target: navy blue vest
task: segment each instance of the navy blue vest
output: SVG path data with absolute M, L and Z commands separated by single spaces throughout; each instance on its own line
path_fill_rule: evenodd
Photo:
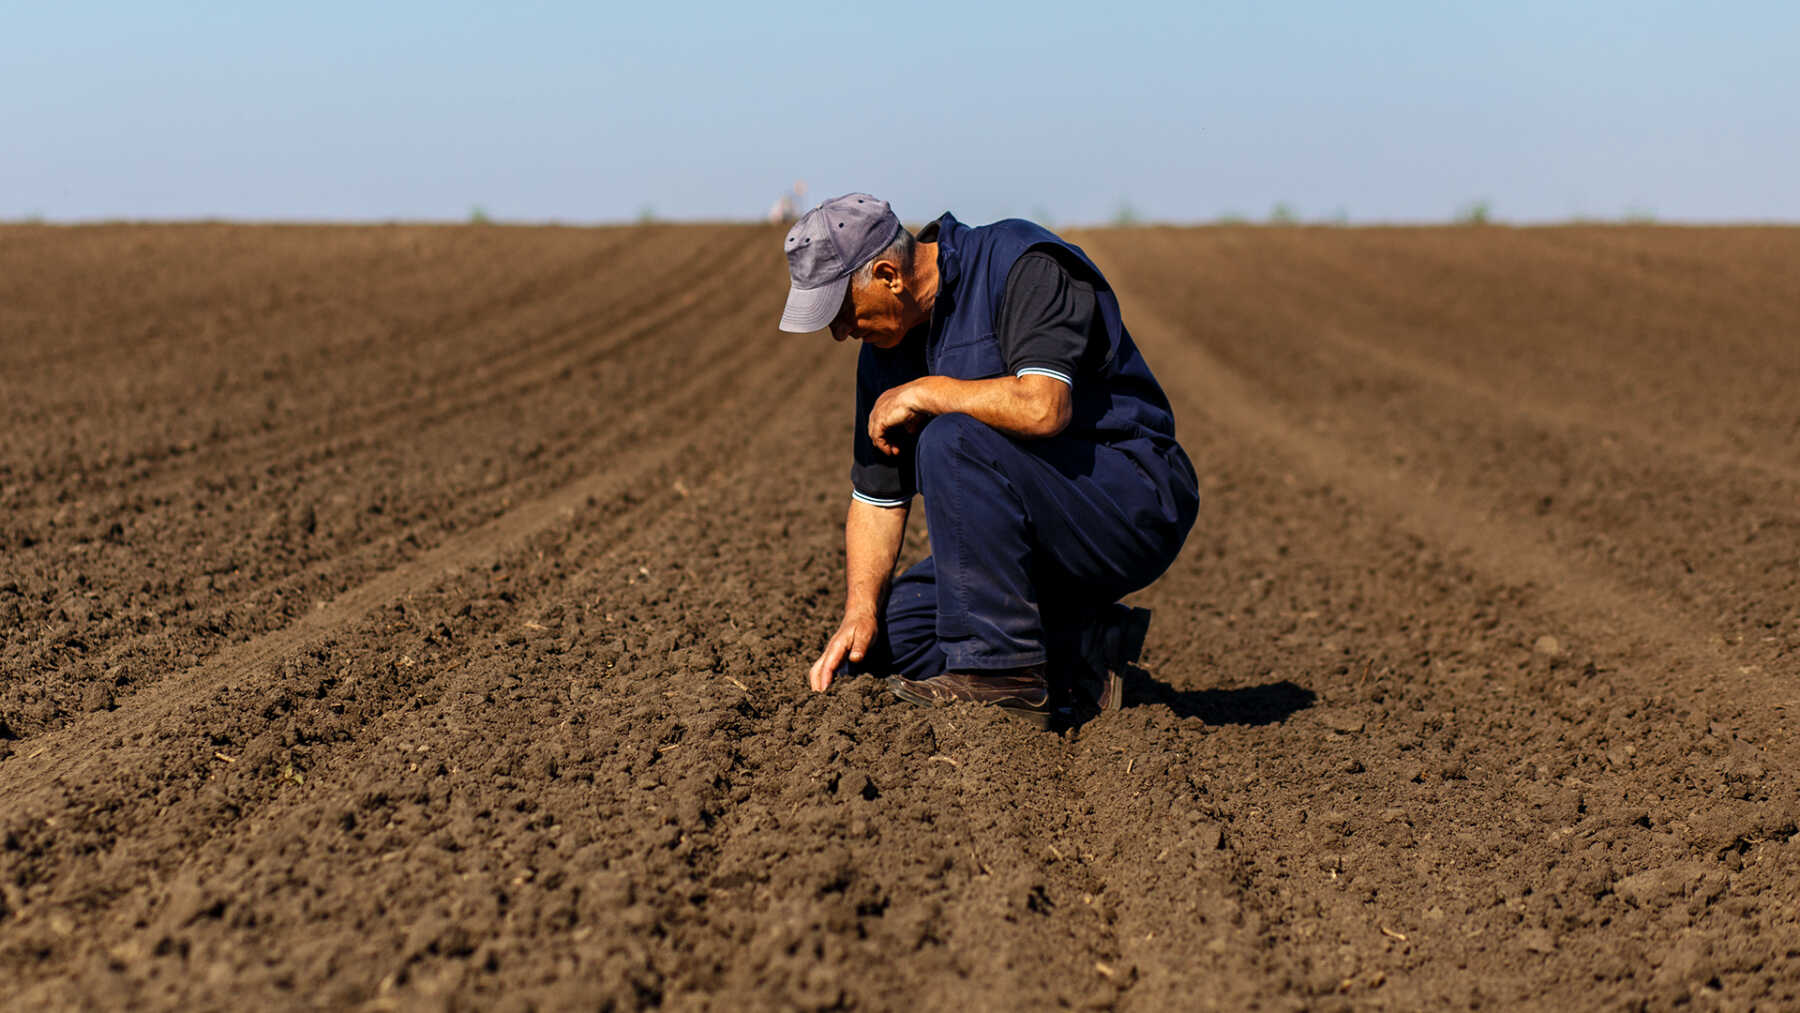
M 1033 247 L 1056 246 L 1070 253 L 1091 271 L 1108 345 L 1097 376 L 1084 371 L 1075 378 L 1069 434 L 1109 443 L 1146 437 L 1161 450 L 1174 445 L 1174 419 L 1168 401 L 1124 326 L 1116 297 L 1099 271 L 1080 249 L 1036 224 L 1016 218 L 977 227 L 966 226 L 947 213 L 936 221 L 940 282 L 925 351 L 927 373 L 967 380 L 981 380 L 1008 373 L 996 333 L 1008 276 L 1017 259 Z

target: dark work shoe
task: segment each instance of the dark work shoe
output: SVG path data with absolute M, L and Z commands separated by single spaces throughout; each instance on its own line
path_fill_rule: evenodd
M 1021 668 L 974 672 L 951 672 L 923 680 L 912 680 L 896 675 L 888 677 L 887 684 L 900 699 L 920 706 L 939 706 L 958 701 L 993 704 L 1021 719 L 1041 728 L 1049 726 L 1051 715 L 1048 684 L 1043 664 Z
M 1076 684 L 1077 699 L 1102 711 L 1122 708 L 1124 675 L 1127 666 L 1140 658 L 1152 613 L 1147 609 L 1114 604 L 1107 608 L 1100 618 L 1082 637 L 1083 671 Z

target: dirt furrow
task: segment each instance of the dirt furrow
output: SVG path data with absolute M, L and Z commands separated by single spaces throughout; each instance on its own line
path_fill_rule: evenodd
M 1783 464 L 1735 470 L 1718 455 L 1685 457 L 1665 452 L 1667 442 L 1699 448 L 1720 444 L 1721 422 L 1669 441 L 1637 442 L 1643 430 L 1615 424 L 1610 432 L 1572 428 L 1529 410 L 1530 396 L 1474 397 L 1481 381 L 1466 379 L 1438 385 L 1396 366 L 1395 354 L 1342 352 L 1345 341 L 1379 346 L 1396 332 L 1338 308 L 1358 303 L 1359 295 L 1332 302 L 1321 294 L 1262 307 L 1213 288 L 1193 331 L 1210 352 L 1225 345 L 1232 354 L 1217 356 L 1259 387 L 1252 393 L 1308 431 L 1356 449 L 1363 478 L 1389 473 L 1402 483 L 1465 490 L 1467 504 L 1487 518 L 1505 517 L 1517 532 L 1549 544 L 1547 550 L 1688 614 L 1704 635 L 1750 640 L 1755 646 L 1737 664 L 1769 664 L 1768 650 L 1790 653 L 1799 647 L 1800 614 L 1792 611 L 1800 556 L 1800 517 Z M 1490 357 L 1518 345 L 1509 334 L 1495 333 Z M 1440 322 L 1452 332 L 1482 331 L 1478 320 Z M 1714 517 L 1742 515 L 1744 529 L 1712 523 Z M 1630 413 L 1613 414 L 1623 424 Z
M 800 677 L 838 618 L 852 350 L 772 331 L 783 287 L 773 237 L 698 228 L 607 260 L 608 236 L 445 230 L 385 288 L 353 274 L 396 257 L 390 232 L 132 231 L 0 237 L 0 259 L 28 250 L 24 289 L 53 291 L 114 258 L 123 268 L 76 312 L 0 309 L 0 326 L 132 343 L 160 312 L 236 379 L 214 410 L 254 441 L 255 397 L 289 382 L 270 356 L 331 365 L 298 413 L 358 445 L 322 459 L 274 435 L 204 491 L 215 537 L 180 495 L 152 503 L 127 542 L 59 543 L 58 571 L 0 572 L 0 631 L 31 639 L 72 634 L 6 608 L 106 602 L 159 566 L 150 595 L 192 597 L 232 618 L 205 641 L 162 638 L 94 605 L 88 647 L 38 655 L 1 699 L 0 908 L 0 1008 L 152 1007 L 925 1008 L 1784 1008 L 1799 1002 L 1800 785 L 1790 723 L 1799 537 L 1782 398 L 1792 230 L 1120 230 L 1079 236 L 1120 287 L 1129 323 L 1171 396 L 1204 487 L 1201 517 L 1180 561 L 1138 600 L 1157 616 L 1124 710 L 1055 737 L 974 708 L 915 711 L 865 677 L 810 695 Z M 131 642 L 163 670 L 108 709 L 38 725 L 7 701 L 58 699 L 98 656 Z M 360 413 L 322 423 L 335 397 L 420 375 L 418 428 Z M 695 253 L 682 236 L 727 240 L 705 261 L 727 276 L 655 308 Z M 86 453 L 105 444 L 104 427 L 35 417 L 29 437 Z M 181 419 L 180 391 L 160 372 L 132 409 L 150 427 Z M 5 483 L 0 502 L 54 502 L 82 479 L 72 473 Z M 261 311 L 277 324 L 271 350 L 233 343 L 232 322 Z M 426 364 L 378 336 L 448 329 Z M 73 394 L 69 371 L 46 365 L 43 404 Z M 317 533 L 296 535 L 300 506 L 314 506 Z M 91 387 L 132 383 L 124 360 Z
M 1630 442 L 1634 450 L 1682 456 L 1689 469 L 1703 473 L 1731 469 L 1753 472 L 1789 486 L 1800 487 L 1800 467 L 1763 455 L 1746 453 L 1725 436 L 1656 433 L 1595 403 L 1576 403 L 1500 389 L 1460 371 L 1415 354 L 1384 345 L 1339 327 L 1324 327 L 1310 333 L 1339 350 L 1346 360 L 1366 362 L 1388 375 L 1397 375 L 1420 384 L 1441 388 L 1442 397 L 1484 403 L 1484 411 L 1515 415 L 1541 428 L 1576 432 L 1569 434 L 1595 441 Z
M 722 402 L 717 396 L 717 392 L 696 392 L 694 412 L 697 421 L 705 416 L 712 406 L 727 403 L 733 404 L 736 411 L 751 413 L 750 417 L 727 426 L 728 430 L 739 433 L 754 433 L 755 426 L 745 427 L 744 422 L 758 423 L 765 428 L 778 416 L 763 410 L 758 399 L 746 399 L 733 402 Z M 791 360 L 763 358 L 754 368 L 738 371 L 731 377 L 724 390 L 734 389 L 744 382 L 755 383 L 762 387 L 771 387 L 784 383 L 791 372 Z M 586 544 L 597 543 L 607 548 L 608 555 L 618 555 L 622 546 L 631 544 L 636 536 L 617 543 L 603 532 L 586 532 Z M 778 309 L 778 304 L 758 300 L 750 305 L 759 323 L 767 323 L 764 319 Z M 718 460 L 722 455 L 729 456 L 732 450 L 725 444 L 707 445 L 700 460 Z M 727 330 L 724 334 L 717 330 L 709 332 L 713 341 L 723 344 L 739 338 Z M 566 560 L 550 564 L 555 573 L 565 573 L 570 563 L 580 566 L 580 559 Z M 683 469 L 691 481 L 698 481 L 691 469 L 701 466 L 699 461 L 687 461 Z M 574 545 L 562 545 L 563 556 L 580 556 L 579 550 Z M 640 530 L 647 533 L 659 532 L 661 528 L 655 523 L 639 526 Z M 651 483 L 652 488 L 667 488 L 666 483 Z M 556 587 L 558 595 L 567 594 L 569 589 Z M 80 890 L 92 890 L 92 884 L 83 883 Z M 773 462 L 765 458 L 759 461 L 764 467 Z M 518 639 L 508 636 L 506 643 L 516 643 Z M 700 430 L 687 429 L 690 438 Z M 358 738 L 365 748 L 369 748 L 368 741 Z M 669 414 L 682 415 L 688 412 L 677 411 Z M 435 664 L 444 664 L 442 660 L 433 659 Z M 721 358 L 729 365 L 730 358 Z M 477 678 L 486 679 L 485 672 Z M 312 776 L 329 776 L 328 772 L 324 775 L 316 774 Z M 617 531 L 616 527 L 609 526 L 610 530 Z M 561 605 L 556 610 L 561 613 Z M 552 684 L 552 692 L 557 692 Z
M 1767 902 L 1782 867 L 1793 861 L 1794 788 L 1767 775 L 1783 761 L 1791 686 L 1735 664 L 1678 614 L 1558 557 L 1535 533 L 1455 501 L 1452 491 L 1411 485 L 1342 444 L 1281 418 L 1273 400 L 1201 350 L 1195 324 L 1179 329 L 1128 301 L 1154 362 L 1180 356 L 1164 376 L 1185 403 L 1296 468 L 1280 524 L 1255 551 L 1266 567 L 1221 619 L 1226 631 L 1249 624 L 1303 668 L 1310 644 L 1344 656 L 1305 680 L 1321 692 L 1320 720 L 1285 725 L 1257 748 L 1255 770 L 1235 772 L 1246 787 L 1275 782 L 1275 808 L 1239 807 L 1232 821 L 1255 871 L 1252 893 L 1278 902 L 1272 936 L 1298 995 L 1354 994 L 1378 1005 L 1446 1004 L 1541 996 L 1548 980 L 1574 995 L 1689 995 L 1691 990 L 1776 988 L 1792 918 Z M 1307 548 L 1294 537 L 1330 531 L 1330 515 L 1294 525 L 1289 513 L 1331 506 L 1355 519 L 1347 538 Z M 1696 891 L 1680 940 L 1659 940 L 1642 928 Z M 1771 942 L 1746 946 L 1721 933 L 1743 913 L 1766 925 Z M 1407 603 L 1406 589 L 1428 587 L 1434 596 L 1427 614 L 1470 616 L 1468 628 L 1427 619 Z M 1368 573 L 1388 571 L 1389 589 L 1356 578 L 1359 539 L 1372 543 Z M 1523 833 L 1520 845 L 1495 847 L 1488 826 L 1499 817 Z M 1164 595 L 1191 593 L 1192 573 L 1180 567 L 1157 589 Z M 1445 960 L 1480 969 L 1472 981 L 1435 978 Z M 1332 615 L 1342 582 L 1359 591 L 1349 616 Z M 1215 515 L 1219 524 L 1254 529 L 1268 523 L 1236 512 Z M 1642 941 L 1621 945 L 1598 929 L 1610 922 Z M 1360 743 L 1397 740 L 1399 754 L 1374 755 Z M 1238 493 L 1227 466 L 1214 492 Z M 1740 895 L 1732 908 L 1713 907 L 1726 892 Z M 1268 658 L 1270 647 L 1252 643 L 1239 648 Z M 1422 800 L 1461 801 L 1431 812 Z M 1230 495 L 1247 506 L 1272 497 Z M 1410 639 L 1419 653 L 1394 653 Z
M 297 347 L 296 367 L 328 363 L 333 357 L 367 357 L 368 345 L 391 342 L 443 346 L 476 331 L 494 318 L 517 316 L 526 306 L 550 300 L 609 276 L 627 276 L 658 259 L 652 253 L 650 230 L 615 229 L 598 234 L 573 235 L 582 242 L 556 252 L 561 261 L 508 277 L 490 271 L 486 287 L 472 286 L 421 305 L 404 307 L 406 287 L 431 286 L 442 291 L 445 270 L 460 267 L 440 251 L 454 243 L 447 230 L 397 227 L 385 230 L 390 241 L 385 249 L 357 249 L 349 243 L 333 243 L 322 258 L 316 247 L 273 264 L 261 262 L 268 250 L 254 247 L 221 257 L 196 275 L 195 288 L 171 302 L 168 281 L 138 281 L 131 308 L 143 329 L 132 349 L 137 356 L 154 349 L 172 358 L 184 352 L 182 346 L 196 337 L 175 321 L 202 320 L 231 305 L 246 289 L 264 289 L 256 321 L 258 326 L 290 322 L 291 317 L 305 312 L 307 300 L 285 301 L 309 273 L 358 274 L 377 287 L 364 298 L 361 293 L 338 292 L 373 317 L 394 313 L 399 300 L 404 308 L 423 311 L 423 316 L 392 319 L 387 329 L 341 344 L 351 334 Z M 81 341 L 71 305 L 45 305 L 44 293 L 16 290 L 13 313 L 64 330 L 58 341 L 23 341 L 15 350 L 23 354 L 7 363 L 11 376 L 37 376 L 79 360 L 116 355 L 120 352 L 117 332 L 107 329 L 104 320 L 80 321 L 97 334 L 92 341 Z M 218 393 L 231 393 L 237 384 L 260 385 L 251 373 L 232 377 L 233 384 Z M 0 254 L 25 263 L 33 254 L 25 250 Z M 508 237 L 495 230 L 488 238 L 505 243 Z
M 417 491 L 429 497 L 419 502 L 405 472 L 394 473 L 396 493 L 381 497 L 380 514 L 362 518 L 333 545 L 318 547 L 313 532 L 298 529 L 324 511 L 309 505 L 293 509 L 295 496 L 304 504 L 316 498 L 320 462 L 305 462 L 288 478 L 272 473 L 256 476 L 253 486 L 267 507 L 237 510 L 222 527 L 202 513 L 189 522 L 152 514 L 137 525 L 156 528 L 159 541 L 226 557 L 208 570 L 235 578 L 201 599 L 182 586 L 171 589 L 175 598 L 139 595 L 126 605 L 77 599 L 35 603 L 37 610 L 82 607 L 90 621 L 46 625 L 41 641 L 7 645 L 8 662 L 23 670 L 45 670 L 58 658 L 82 666 L 55 697 L 33 702 L 36 720 L 14 721 L 25 735 L 77 712 L 85 694 L 122 694 L 144 676 L 123 654 L 137 645 L 155 645 L 168 636 L 171 620 L 196 633 L 188 649 L 198 658 L 212 648 L 274 628 L 304 611 L 315 598 L 337 592 L 363 575 L 429 548 L 446 534 L 494 516 L 512 498 L 531 495 L 538 476 L 579 467 L 635 437 L 637 429 L 596 414 L 591 402 L 575 401 L 565 422 L 535 430 L 519 460 L 495 483 L 480 472 L 466 476 L 458 466 L 454 482 L 437 481 Z M 654 360 L 667 360 L 668 366 L 635 360 L 611 366 L 610 357 L 641 335 L 655 333 L 650 323 L 638 322 L 606 346 L 607 354 L 581 368 L 597 382 L 589 396 L 599 400 L 637 394 L 640 416 L 694 378 L 717 367 L 717 359 L 691 366 L 683 349 L 653 349 Z M 234 547 L 247 537 L 295 538 L 308 549 L 286 568 L 265 557 L 251 580 L 237 578 Z M 403 437 L 410 443 L 427 440 L 432 419 L 415 419 Z M 716 291 L 726 299 L 754 291 L 755 281 L 739 280 Z M 481 402 L 499 411 L 512 411 L 504 392 L 490 392 Z M 65 569 L 70 564 L 47 561 L 33 566 L 29 552 L 20 561 L 21 569 Z M 147 581 L 158 561 L 150 557 L 120 563 L 142 569 Z M 467 404 L 436 418 L 480 417 Z M 128 554 L 136 538 L 121 538 L 111 553 Z M 336 462 L 339 475 L 349 465 Z
M 591 488 L 618 482 L 607 465 L 626 451 L 631 459 L 669 439 L 668 417 L 681 417 L 697 392 L 727 379 L 752 352 L 722 341 L 723 348 L 704 361 L 690 365 L 685 355 L 677 355 L 678 367 L 649 370 L 640 362 L 633 371 L 621 373 L 613 391 L 600 391 L 621 399 L 603 427 L 564 441 L 569 450 L 579 446 L 593 471 L 577 472 L 573 483 L 552 486 L 546 495 L 507 511 L 506 489 L 492 491 L 495 519 L 383 572 L 308 612 L 301 612 L 294 627 L 276 626 L 270 634 L 239 642 L 206 662 L 201 671 L 222 672 L 251 667 L 276 655 L 286 653 L 321 631 L 366 612 L 371 606 L 444 570 L 464 565 L 469 559 L 490 555 L 497 546 L 542 526 L 597 493 Z M 115 712 L 93 720 L 131 723 L 140 716 Z M 717 296 L 728 300 L 749 290 L 720 289 Z M 530 474 L 510 488 L 511 492 L 526 492 Z M 634 403 L 622 400 L 628 389 L 639 396 Z M 390 553 L 401 538 L 380 543 Z M 551 463 L 562 460 L 559 453 L 546 456 Z M 709 333 L 722 333 L 716 324 Z
M 214 699 L 238 699 L 245 693 L 259 695 L 254 676 L 247 685 L 219 685 L 243 671 L 279 682 L 307 681 L 319 652 L 308 658 L 307 645 L 330 639 L 336 629 L 376 606 L 420 594 L 442 574 L 469 571 L 473 563 L 506 555 L 506 548 L 547 528 L 558 527 L 573 510 L 596 503 L 632 502 L 643 487 L 667 490 L 668 482 L 653 480 L 646 472 L 666 471 L 670 464 L 678 462 L 692 446 L 693 430 L 675 430 L 662 437 L 663 450 L 652 452 L 647 444 L 633 459 L 647 462 L 644 467 L 628 472 L 609 471 L 559 491 L 556 495 L 521 508 L 500 521 L 356 590 L 290 630 L 264 638 L 209 665 L 185 680 L 183 687 L 161 687 L 153 700 L 132 702 L 121 727 L 151 728 L 150 741 L 179 732 L 161 725 L 194 726 L 196 708 L 203 716 Z M 90 793 L 80 788 L 84 783 L 106 791 L 108 762 L 95 759 L 83 745 L 86 740 L 100 741 L 113 733 L 112 722 L 88 721 L 61 736 L 47 736 L 42 749 L 62 758 L 88 756 L 87 762 L 57 762 L 37 770 L 36 756 L 0 766 L 0 775 L 6 776 L 8 795 L 21 800 L 22 812 L 33 809 L 31 788 L 45 789 L 51 778 L 77 789 L 77 797 Z M 703 417 L 721 401 L 705 387 L 732 389 L 741 377 L 762 375 L 765 383 L 779 382 L 779 361 L 772 366 L 766 363 L 746 371 L 717 370 L 707 385 L 695 385 L 695 407 L 671 410 L 667 415 Z M 82 827 L 84 834 L 117 838 L 123 831 L 104 827 L 105 822 L 131 824 L 128 807 L 121 813 L 117 804 L 98 804 L 104 793 L 86 802 L 49 798 L 49 808 L 101 817 L 102 825 Z M 170 856 L 168 839 L 146 848 L 127 837 L 105 864 L 115 875 L 147 861 Z M 177 823 L 182 812 L 211 804 L 198 796 L 184 802 L 179 778 L 156 790 L 165 802 L 164 816 Z M 66 886 L 77 900 L 108 892 L 105 877 L 89 877 Z M 635 515 L 628 510 L 625 514 L 610 518 L 604 530 L 589 533 L 590 539 L 609 540 L 608 533 L 620 531 Z M 199 751 L 194 773 L 204 772 L 222 762 Z M 750 303 L 759 318 L 778 311 L 778 304 L 762 301 Z M 413 680 L 401 680 L 398 692 L 427 692 L 428 687 Z M 212 724 L 233 724 L 214 704 Z M 220 743 L 235 749 L 243 743 L 243 736 L 233 734 Z M 558 560 L 549 565 L 553 575 L 567 572 L 567 562 Z M 730 338 L 716 329 L 707 333 L 724 346 Z M 433 591 L 433 597 L 454 602 L 458 594 Z M 264 669 L 285 657 L 281 670 Z M 722 367 L 730 367 L 731 357 L 719 356 Z M 280 788 L 276 782 L 265 782 L 261 788 Z M 327 677 L 321 686 L 329 686 L 338 680 Z M 187 825 L 204 829 L 205 820 Z M 64 742 L 72 736 L 83 742 Z M 253 728 L 242 735 L 255 737 Z
M 1205 300 L 1234 338 L 1213 347 L 1244 372 L 1279 386 L 1284 354 L 1326 355 L 1310 343 L 1344 333 L 1416 360 L 1433 361 L 1509 396 L 1604 415 L 1614 426 L 1676 445 L 1691 443 L 1697 433 L 1719 434 L 1698 448 L 1722 447 L 1792 466 L 1792 428 L 1799 423 L 1782 392 L 1800 376 L 1800 354 L 1781 337 L 1800 324 L 1790 313 L 1768 318 L 1773 300 L 1748 301 L 1729 314 L 1671 298 L 1629 268 L 1549 270 L 1509 251 L 1538 251 L 1537 230 L 1468 231 L 1314 230 L 1273 237 L 1228 233 L 1185 244 L 1183 234 L 1148 230 L 1127 256 L 1147 267 L 1158 257 L 1183 257 L 1194 270 L 1169 282 L 1188 301 Z M 1730 399 L 1682 397 L 1683 373 L 1696 374 L 1735 393 Z M 1343 376 L 1325 404 L 1351 410 L 1337 395 L 1360 392 Z M 1714 269 L 1702 284 L 1718 282 Z
M 1259 441 L 1280 447 L 1284 458 L 1301 467 L 1310 477 L 1390 515 L 1427 543 L 1510 585 L 1530 588 L 1546 600 L 1546 607 L 1609 640 L 1608 648 L 1628 656 L 1653 655 L 1669 660 L 1698 679 L 1710 681 L 1736 671 L 1735 659 L 1718 650 L 1705 627 L 1655 599 L 1633 593 L 1602 574 L 1583 570 L 1535 531 L 1515 525 L 1486 505 L 1458 501 L 1456 491 L 1420 481 L 1379 461 L 1363 458 L 1341 441 L 1295 424 L 1270 406 L 1272 400 L 1207 351 L 1201 342 L 1176 338 L 1179 332 L 1150 300 L 1132 298 L 1133 318 L 1154 344 L 1179 349 L 1179 388 L 1186 403 L 1203 409 L 1207 416 Z M 1135 289 L 1122 289 L 1122 298 L 1138 295 Z M 1773 683 L 1766 688 L 1785 692 L 1785 684 Z
M 507 330 L 528 335 L 497 350 L 481 325 L 500 322 L 500 310 L 520 311 L 513 294 L 455 328 L 454 334 L 475 334 L 484 340 L 468 351 L 469 360 L 442 365 L 431 356 L 443 335 L 430 326 L 409 325 L 396 334 L 384 335 L 428 363 L 427 371 L 416 370 L 376 397 L 346 405 L 341 394 L 309 413 L 218 436 L 161 458 L 172 462 L 166 473 L 143 468 L 153 456 L 108 452 L 99 477 L 111 467 L 133 470 L 114 486 L 87 486 L 97 476 L 78 459 L 79 477 L 59 490 L 61 496 L 78 493 L 96 510 L 118 505 L 91 497 L 114 493 L 139 501 L 183 491 L 196 477 L 271 467 L 262 458 L 274 450 L 273 462 L 285 460 L 303 429 L 308 460 L 327 458 L 377 442 L 383 431 L 415 424 L 425 409 L 439 419 L 541 386 L 545 379 L 585 366 L 598 354 L 612 354 L 629 345 L 633 335 L 645 333 L 693 304 L 693 277 L 703 277 L 716 265 L 731 262 L 761 231 L 742 229 L 728 233 L 736 243 L 709 242 L 710 236 L 694 236 L 675 248 L 679 256 L 658 262 L 655 246 L 642 253 L 653 281 L 646 286 L 636 265 L 628 263 L 589 282 L 601 294 L 618 298 L 597 308 L 565 309 L 545 322 L 514 324 Z M 565 300 L 591 301 L 591 295 L 573 284 L 525 285 L 520 293 L 544 297 L 533 312 L 552 309 Z M 620 346 L 593 344 L 594 334 L 623 333 Z M 67 510 L 64 506 L 49 503 L 40 509 Z M 628 332 L 618 327 L 625 321 L 637 326 Z M 611 258 L 605 254 L 596 260 L 596 268 Z

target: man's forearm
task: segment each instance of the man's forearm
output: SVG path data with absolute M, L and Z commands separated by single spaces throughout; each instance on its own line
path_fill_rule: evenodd
M 1072 409 L 1069 386 L 1054 377 L 1029 375 L 1021 377 L 1003 377 L 971 381 L 933 375 L 917 381 L 919 406 L 933 416 L 954 413 L 966 414 L 995 429 L 1028 439 L 1054 436 L 1067 426 Z
M 909 512 L 909 506 L 882 507 L 852 499 L 846 519 L 846 538 L 847 588 L 846 613 L 878 617 L 882 598 L 888 587 L 903 539 Z

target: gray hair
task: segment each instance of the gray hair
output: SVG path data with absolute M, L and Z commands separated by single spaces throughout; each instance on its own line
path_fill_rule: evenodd
M 855 271 L 854 282 L 857 286 L 865 286 L 873 281 L 873 268 L 876 263 L 884 260 L 897 262 L 903 274 L 910 271 L 912 266 L 916 242 L 915 237 L 902 225 L 890 243 Z

